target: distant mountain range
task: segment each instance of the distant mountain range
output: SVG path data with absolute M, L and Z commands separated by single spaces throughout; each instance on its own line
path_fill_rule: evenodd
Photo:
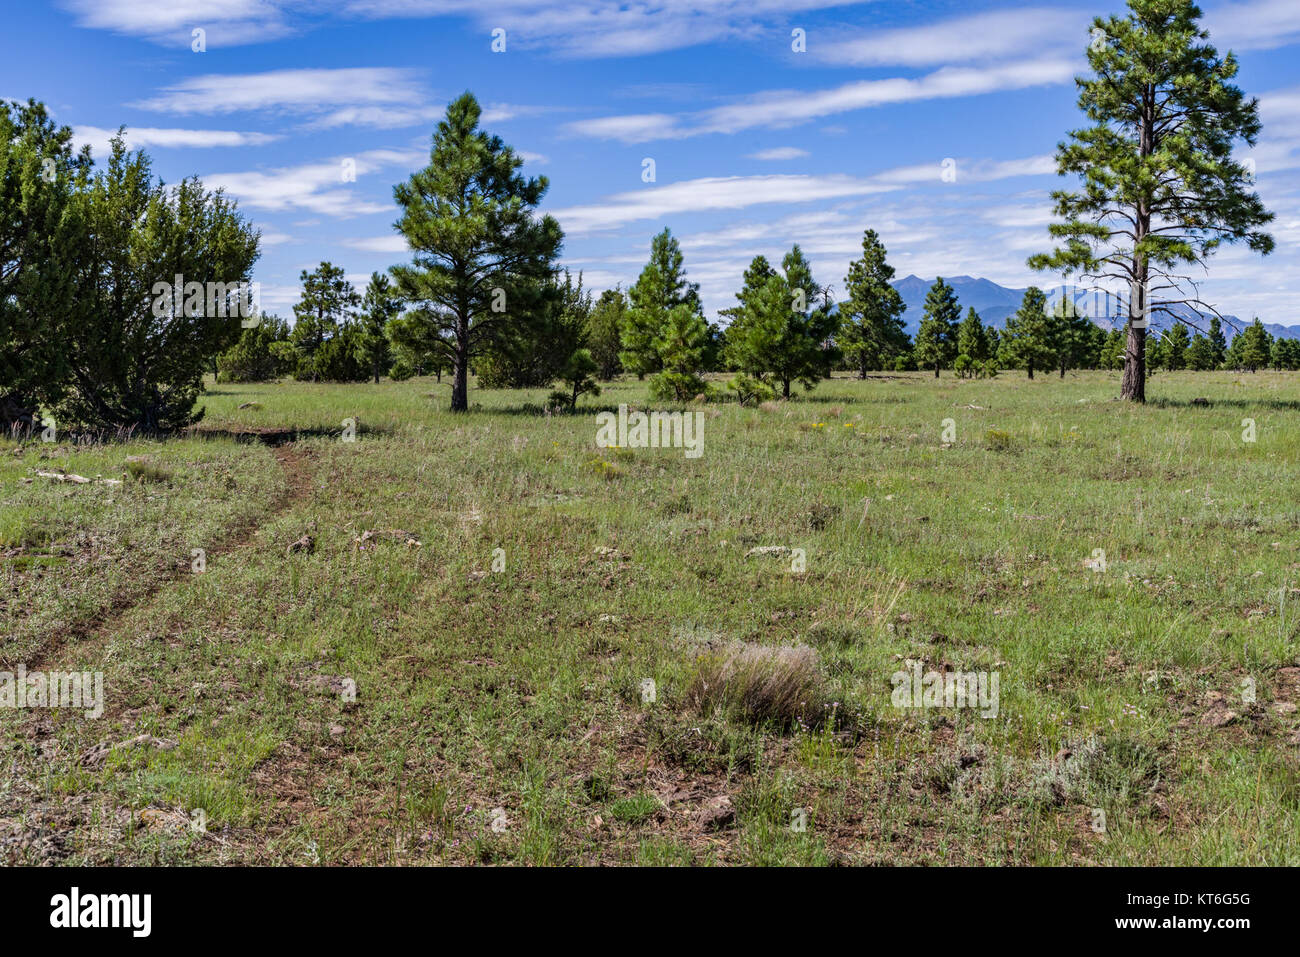
M 962 275 L 944 278 L 954 289 L 960 302 L 963 317 L 969 307 L 974 307 L 984 324 L 1001 329 L 1019 307 L 1026 290 L 1004 287 L 987 279 Z M 925 296 L 934 282 L 913 275 L 892 282 L 901 295 L 907 307 L 903 316 L 908 334 L 914 336 L 923 317 Z M 1100 327 L 1110 329 L 1114 324 L 1100 314 L 1108 311 L 1104 297 L 1094 297 L 1080 287 L 1057 286 L 1042 287 L 1052 305 L 1069 294 L 1078 307 Z M 1265 323 L 1264 327 L 1275 337 L 1300 339 L 1300 327 Z M 1208 329 L 1209 315 L 1183 305 L 1178 312 L 1201 329 Z M 1251 321 L 1224 313 L 1223 333 L 1229 341 L 1235 334 L 1232 324 L 1243 327 Z M 1155 316 L 1150 324 L 1156 329 L 1167 327 L 1172 320 L 1165 316 Z M 1119 320 L 1122 324 L 1122 305 L 1111 299 L 1108 304 L 1121 310 Z

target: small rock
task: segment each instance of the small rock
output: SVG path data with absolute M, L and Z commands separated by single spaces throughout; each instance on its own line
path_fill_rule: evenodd
M 730 799 L 726 794 L 707 799 L 703 807 L 696 814 L 695 821 L 703 830 L 722 830 L 734 823 L 735 817 L 735 812 Z

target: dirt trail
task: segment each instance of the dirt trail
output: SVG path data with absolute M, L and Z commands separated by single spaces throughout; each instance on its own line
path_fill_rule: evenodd
M 172 566 L 160 569 L 140 588 L 116 598 L 110 606 L 68 627 L 48 640 L 41 649 L 39 657 L 25 663 L 29 672 L 50 670 L 66 662 L 67 652 L 83 655 L 113 634 L 122 620 L 132 609 L 153 599 L 163 588 L 189 574 L 188 566 Z M 233 526 L 221 538 L 205 549 L 209 559 L 251 544 L 255 533 L 261 526 L 311 495 L 311 456 L 293 443 L 275 446 L 273 454 L 285 476 L 285 486 L 265 513 Z

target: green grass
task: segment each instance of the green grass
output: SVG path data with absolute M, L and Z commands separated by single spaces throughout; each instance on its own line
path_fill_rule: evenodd
M 1300 864 L 1297 714 L 1297 626 L 1300 622 L 1300 486 L 1297 376 L 1180 373 L 1152 378 L 1147 407 L 1117 403 L 1118 373 L 965 381 L 911 373 L 861 382 L 840 377 L 789 403 L 702 406 L 704 451 L 598 448 L 595 411 L 648 403 L 644 384 L 622 379 L 570 416 L 541 416 L 546 392 L 471 391 L 471 415 L 449 414 L 449 383 L 213 385 L 202 426 L 218 436 L 118 446 L 0 448 L 0 545 L 16 554 L 2 560 L 6 661 L 103 671 L 109 709 L 98 722 L 67 711 L 0 712 L 0 730 L 20 771 L 0 797 L 0 821 L 54 817 L 64 838 L 54 851 L 30 841 L 14 861 L 102 862 L 823 864 L 828 863 Z M 1001 676 L 997 719 L 969 710 L 894 708 L 890 678 L 908 660 Z M 813 649 L 814 670 L 754 683 L 782 690 L 781 709 L 753 707 L 754 694 L 700 692 L 698 683 L 735 648 Z M 121 479 L 129 455 L 157 470 L 157 480 L 72 485 L 31 477 L 48 467 Z M 141 810 L 205 811 L 206 836 L 140 824 Z M 145 733 L 176 746 L 125 748 L 98 765 L 80 760 L 89 747 Z M 276 428 L 297 433 L 281 453 L 219 435 Z M 203 574 L 189 571 L 191 548 L 210 549 Z M 723 797 L 733 813 L 710 823 L 706 810 Z M 1242 442 L 1244 418 L 1255 419 L 1257 442 Z M 808 665 L 806 650 L 769 657 Z

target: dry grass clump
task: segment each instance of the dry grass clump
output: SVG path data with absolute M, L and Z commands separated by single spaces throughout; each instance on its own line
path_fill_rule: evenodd
M 782 730 L 796 725 L 818 727 L 829 714 L 824 678 L 814 649 L 805 645 L 770 647 L 741 642 L 732 642 L 698 658 L 695 676 L 688 688 L 686 697 L 691 706 L 705 714 L 719 710 L 757 724 L 774 724 Z
M 124 468 L 127 475 L 132 480 L 139 482 L 170 482 L 173 477 L 172 473 L 164 468 L 143 457 L 132 456 L 127 458 Z

